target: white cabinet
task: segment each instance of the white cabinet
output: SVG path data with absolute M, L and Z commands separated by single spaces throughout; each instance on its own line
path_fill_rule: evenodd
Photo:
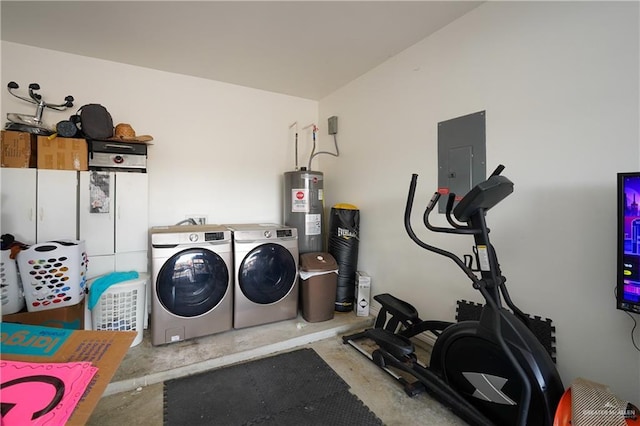
M 36 181 L 37 177 L 36 173 L 36 169 L 20 168 L 0 168 L 1 184 L 0 227 L 3 234 L 12 234 L 19 241 L 29 244 L 36 243 Z
M 77 205 L 78 176 L 76 171 L 37 169 L 37 213 L 36 236 L 37 242 L 50 241 L 58 239 L 77 239 Z
M 88 276 L 91 277 L 114 271 L 135 270 L 141 272 L 147 272 L 148 222 L 148 178 L 146 173 L 124 172 L 80 172 L 79 219 L 79 231 L 80 239 L 84 240 L 89 258 L 88 269 Z
M 88 257 L 88 278 L 116 271 L 148 272 L 148 177 L 147 173 L 123 172 L 108 172 L 99 174 L 106 183 L 102 186 L 109 194 L 101 198 L 100 189 L 91 184 L 91 172 L 19 168 L 0 168 L 0 229 L 2 233 L 12 234 L 18 241 L 30 244 L 63 239 L 84 239 Z M 101 200 L 107 203 L 102 209 L 97 208 Z
M 77 218 L 78 198 L 78 171 L 19 168 L 0 168 L 1 184 L 1 212 L 0 225 L 2 232 L 12 234 L 19 241 L 29 244 L 62 239 L 78 239 L 78 222 Z

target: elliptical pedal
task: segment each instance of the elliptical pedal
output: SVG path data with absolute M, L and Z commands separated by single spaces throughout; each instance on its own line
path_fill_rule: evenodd
M 426 391 L 427 390 L 424 384 L 418 380 L 412 381 L 407 380 L 406 378 L 399 374 L 393 373 L 387 368 L 387 361 L 392 355 L 382 349 L 376 349 L 371 355 L 372 361 L 379 367 L 386 370 L 394 376 L 401 385 L 406 395 L 412 398 Z M 410 363 L 415 362 L 415 355 L 412 353 L 410 357 L 405 360 Z M 393 367 L 393 362 L 390 366 L 388 367 Z
M 394 316 L 401 320 L 408 321 L 419 321 L 418 312 L 415 307 L 410 304 L 387 293 L 376 295 L 373 298 L 380 303 L 383 309 L 385 309 Z
M 418 395 L 423 393 L 427 390 L 425 386 L 422 382 L 418 381 L 410 382 L 406 381 L 403 388 L 405 393 L 410 397 L 412 398 Z
M 377 345 L 398 359 L 402 359 L 415 353 L 415 348 L 412 342 L 407 338 L 393 333 L 385 329 L 375 328 L 366 331 L 366 336 L 376 342 Z

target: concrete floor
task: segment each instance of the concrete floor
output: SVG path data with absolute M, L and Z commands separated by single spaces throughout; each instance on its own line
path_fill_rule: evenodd
M 163 381 L 228 365 L 303 347 L 313 348 L 349 385 L 353 393 L 387 425 L 462 425 L 466 424 L 424 393 L 411 399 L 406 395 L 397 382 L 350 346 L 342 343 L 341 336 L 370 327 L 373 317 L 358 317 L 350 313 L 336 313 L 334 319 L 318 323 L 308 323 L 301 318 L 221 333 L 211 336 L 155 347 L 151 345 L 147 334 L 141 344 L 130 349 L 88 422 L 88 426 L 131 425 L 150 426 L 163 424 Z

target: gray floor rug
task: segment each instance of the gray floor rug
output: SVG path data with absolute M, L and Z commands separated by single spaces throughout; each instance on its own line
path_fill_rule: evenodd
M 165 426 L 200 425 L 304 425 L 333 426 L 382 425 L 381 421 L 354 395 L 349 392 L 349 387 L 313 349 L 302 349 L 170 381 L 164 382 L 164 422 Z

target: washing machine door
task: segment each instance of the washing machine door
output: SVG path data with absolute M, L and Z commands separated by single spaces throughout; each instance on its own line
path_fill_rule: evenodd
M 159 272 L 156 284 L 156 290 L 158 298 L 163 307 L 173 314 L 184 317 L 195 317 L 207 313 L 220 303 L 227 291 L 229 284 L 229 271 L 223 259 L 217 254 L 208 250 L 199 248 L 193 248 L 184 250 L 170 257 L 164 264 Z
M 259 246 L 250 251 L 244 258 L 239 268 L 238 279 L 238 285 L 245 297 L 255 303 L 262 304 L 269 304 L 277 302 L 286 296 L 294 286 L 297 272 L 295 261 L 289 250 L 278 244 L 268 243 Z

